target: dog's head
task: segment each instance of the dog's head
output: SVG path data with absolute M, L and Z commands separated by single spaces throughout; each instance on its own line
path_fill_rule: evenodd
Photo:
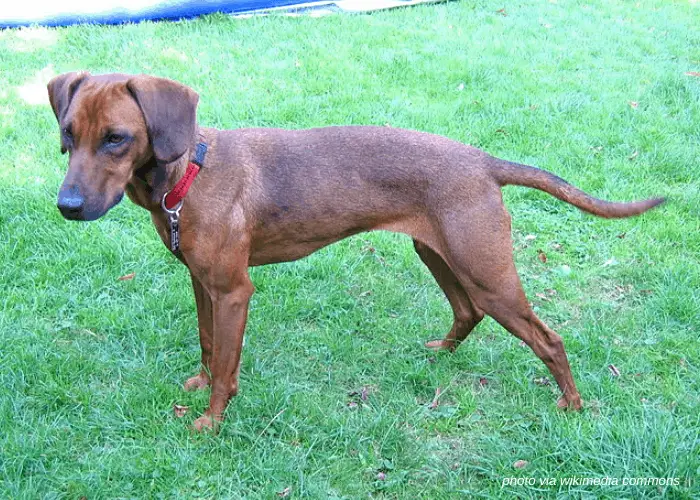
M 94 76 L 84 73 L 66 73 L 52 79 L 48 85 L 49 99 L 61 130 L 61 152 L 69 152 L 69 167 L 58 195 L 58 207 L 65 218 L 76 220 L 94 220 L 102 216 L 122 199 L 125 189 L 135 172 L 147 162 L 155 159 L 158 164 L 168 163 L 182 156 L 191 145 L 196 129 L 196 110 L 198 95 L 191 89 L 174 81 L 144 75 L 134 76 L 117 74 Z

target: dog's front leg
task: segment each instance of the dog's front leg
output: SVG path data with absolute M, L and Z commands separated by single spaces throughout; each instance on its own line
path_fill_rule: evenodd
M 200 372 L 196 375 L 189 378 L 184 384 L 184 390 L 194 390 L 206 388 L 210 383 L 210 363 L 213 340 L 213 318 L 212 303 L 208 292 L 197 278 L 191 273 L 192 284 L 196 303 L 201 353 L 201 363 Z
M 196 430 L 212 429 L 218 421 L 223 420 L 223 413 L 231 397 L 236 395 L 238 387 L 239 366 L 249 302 L 254 290 L 253 286 L 248 276 L 247 267 L 243 267 L 233 273 L 229 285 L 224 287 L 213 286 L 208 288 L 212 303 L 213 329 L 213 339 L 211 357 L 209 361 L 209 365 L 211 376 L 211 392 L 209 408 L 193 424 Z

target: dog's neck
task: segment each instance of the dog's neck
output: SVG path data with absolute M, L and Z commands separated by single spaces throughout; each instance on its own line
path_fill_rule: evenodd
M 191 149 L 189 149 L 179 158 L 169 163 L 160 163 L 152 156 L 146 163 L 135 171 L 131 181 L 127 184 L 126 193 L 133 202 L 151 212 L 162 210 L 161 203 L 164 196 L 184 174 L 191 154 Z
M 160 162 L 153 156 L 134 172 L 131 180 L 126 187 L 126 193 L 134 203 L 151 212 L 158 212 L 162 211 L 161 203 L 165 195 L 185 173 L 187 169 L 188 162 L 192 160 L 196 143 L 201 142 L 207 143 L 210 151 L 212 147 L 211 137 L 207 137 L 204 130 L 198 129 L 190 145 L 180 157 L 168 163 Z

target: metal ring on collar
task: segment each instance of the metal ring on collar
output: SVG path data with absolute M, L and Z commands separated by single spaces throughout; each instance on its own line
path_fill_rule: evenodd
M 175 206 L 174 208 L 170 209 L 166 207 L 166 198 L 169 193 L 167 191 L 163 196 L 161 203 L 161 206 L 166 213 L 173 215 L 179 215 L 179 213 L 182 207 L 184 200 L 180 200 Z

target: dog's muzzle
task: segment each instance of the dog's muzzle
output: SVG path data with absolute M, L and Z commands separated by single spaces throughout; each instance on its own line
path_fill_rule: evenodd
M 98 219 L 123 199 L 124 192 L 119 193 L 106 207 L 101 204 L 97 205 L 93 202 L 87 200 L 77 184 L 61 189 L 58 196 L 57 206 L 64 218 L 69 220 L 90 221 Z
M 85 199 L 77 185 L 73 185 L 60 190 L 58 197 L 57 206 L 64 218 L 72 220 L 84 220 Z

